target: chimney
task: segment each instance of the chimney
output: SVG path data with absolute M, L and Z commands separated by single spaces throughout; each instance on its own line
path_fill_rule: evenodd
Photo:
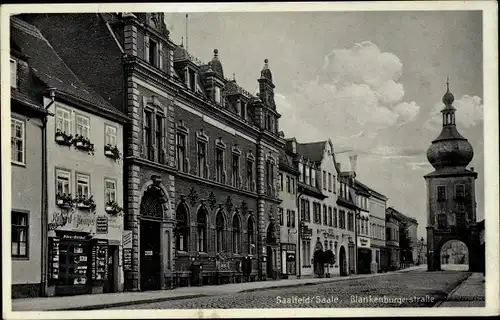
M 474 172 L 474 167 L 470 167 L 470 170 Z

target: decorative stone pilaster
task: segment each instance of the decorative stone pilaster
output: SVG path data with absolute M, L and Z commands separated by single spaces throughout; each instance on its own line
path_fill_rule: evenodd
M 129 165 L 127 171 L 128 180 L 127 185 L 127 197 L 126 208 L 128 215 L 128 219 L 127 224 L 128 230 L 132 230 L 132 271 L 125 271 L 125 287 L 129 290 L 135 291 L 139 289 L 139 277 L 140 273 L 139 266 L 139 229 L 138 216 L 140 213 L 140 203 L 141 199 L 140 188 L 140 167 L 136 165 Z

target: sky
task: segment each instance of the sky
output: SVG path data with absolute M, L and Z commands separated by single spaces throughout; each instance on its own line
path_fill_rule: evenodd
M 446 90 L 446 80 L 449 76 L 450 90 L 455 97 L 457 129 L 474 147 L 474 158 L 470 164 L 479 175 L 476 181 L 477 220 L 484 219 L 483 110 L 483 82 L 482 15 L 480 11 L 436 11 L 358 12 L 262 12 L 188 13 L 188 51 L 203 62 L 210 61 L 216 48 L 227 79 L 235 77 L 239 85 L 252 93 L 258 90 L 257 79 L 264 64 L 264 59 L 268 59 L 275 86 L 275 101 L 282 116 L 279 124 L 286 137 L 296 137 L 299 142 L 332 141 L 336 152 L 343 151 L 358 155 L 356 173 L 359 180 L 389 198 L 387 204 L 418 221 L 418 237 L 425 236 L 426 216 L 426 191 L 424 175 L 433 171 L 426 157 L 426 150 L 440 132 L 442 124 L 439 111 L 444 107 L 441 100 Z M 173 41 L 179 45 L 186 34 L 186 13 L 167 13 L 165 19 Z

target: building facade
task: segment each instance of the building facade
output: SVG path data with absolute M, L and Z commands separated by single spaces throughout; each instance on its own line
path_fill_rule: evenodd
M 210 63 L 202 63 L 170 40 L 162 13 L 126 13 L 122 14 L 80 14 L 28 17 L 53 40 L 55 49 L 78 75 L 117 109 L 124 111 L 132 121 L 124 128 L 125 145 L 125 230 L 131 235 L 130 260 L 125 272 L 127 290 L 145 290 L 187 285 L 243 280 L 243 269 L 250 269 L 250 280 L 263 280 L 277 276 L 281 265 L 279 227 L 277 208 L 280 202 L 277 191 L 279 152 L 285 142 L 278 134 L 279 118 L 274 101 L 274 85 L 267 59 L 260 73 L 258 96 L 252 95 L 238 85 L 235 79 L 226 79 L 217 49 Z M 77 49 L 82 47 L 89 49 L 83 57 Z M 86 36 L 72 37 L 75 32 Z
M 376 270 L 375 267 L 372 263 L 372 259 L 373 255 L 371 246 L 370 229 L 370 215 L 368 201 L 370 196 L 369 189 L 355 178 L 354 184 L 356 192 L 356 206 L 359 208 L 355 217 L 356 225 L 357 269 L 357 274 L 367 274 L 372 273 L 372 269 Z
M 123 181 L 123 162 L 119 161 L 123 150 L 122 127 L 127 118 L 86 85 L 70 70 L 37 28 L 23 20 L 12 18 L 11 38 L 20 50 L 30 57 L 30 65 L 42 88 L 36 91 L 44 109 L 52 114 L 47 119 L 45 140 L 47 177 L 46 184 L 38 190 L 46 190 L 47 208 L 47 219 L 40 222 L 44 238 L 42 242 L 47 259 L 42 264 L 46 269 L 47 280 L 43 289 L 45 296 L 101 292 L 115 292 L 123 289 L 123 275 L 120 259 L 123 224 L 122 199 Z
M 440 270 L 441 260 L 441 249 L 449 240 L 460 240 L 467 246 L 470 255 L 469 271 L 481 271 L 481 267 L 484 263 L 484 259 L 480 254 L 480 233 L 476 219 L 475 181 L 478 174 L 473 168 L 466 169 L 473 157 L 473 149 L 471 145 L 458 131 L 456 127 L 455 113 L 456 109 L 452 105 L 454 101 L 454 96 L 449 90 L 449 86 L 447 82 L 447 90 L 442 99 L 444 107 L 441 111 L 442 115 L 442 129 L 440 135 L 433 141 L 427 152 L 427 158 L 435 170 L 425 176 L 427 191 L 427 207 L 428 211 L 427 226 L 428 271 Z
M 356 239 L 355 222 L 359 209 L 356 204 L 356 196 L 354 183 L 355 179 L 355 172 L 351 170 L 347 171 L 341 171 L 339 167 L 338 181 L 339 187 L 337 199 L 337 205 L 339 217 L 338 225 L 342 231 L 341 238 L 343 242 L 347 244 L 347 246 L 341 246 L 339 253 L 339 259 L 340 275 L 342 276 L 356 273 L 356 268 L 357 264 L 356 257 L 357 246 Z
M 280 249 L 281 259 L 281 277 L 284 278 L 296 277 L 299 266 L 298 253 L 297 249 L 299 225 L 298 215 L 297 194 L 297 184 L 299 176 L 299 172 L 294 163 L 294 146 L 296 148 L 296 141 L 286 144 L 285 148 L 281 150 L 279 165 L 279 174 L 278 183 L 279 197 L 282 201 L 278 209 L 279 210 L 281 250 Z
M 42 229 L 42 217 L 46 214 L 46 210 L 43 191 L 46 180 L 46 169 L 44 164 L 46 155 L 44 136 L 45 136 L 47 111 L 43 107 L 32 89 L 37 86 L 30 67 L 28 58 L 17 45 L 15 41 L 11 41 L 10 63 L 11 111 L 11 168 L 12 172 L 11 185 L 11 216 L 12 298 L 18 298 L 33 297 L 43 295 L 44 280 L 43 276 L 44 264 L 44 251 L 43 244 L 45 240 Z M 11 26 L 18 31 L 21 27 L 14 19 Z
M 399 241 L 400 237 L 399 234 L 400 218 L 396 215 L 395 210 L 391 207 L 386 208 L 386 221 L 385 225 L 386 237 L 386 244 L 388 251 L 389 270 L 394 270 L 399 269 L 400 263 L 400 252 Z
M 400 249 L 406 251 L 401 253 L 401 262 L 410 263 L 416 263 L 418 255 L 418 244 L 419 240 L 417 236 L 418 223 L 416 219 L 412 217 L 408 217 L 399 211 L 392 208 L 394 213 L 400 221 Z M 402 243 L 406 243 L 406 241 L 409 248 L 402 248 Z M 402 239 L 405 235 L 409 239 Z M 401 230 L 404 228 L 405 230 Z
M 374 273 L 380 272 L 382 269 L 386 270 L 389 266 L 389 256 L 386 244 L 386 233 L 385 229 L 386 207 L 387 197 L 370 188 L 365 186 L 369 191 L 370 196 L 368 199 L 368 205 L 370 217 L 370 245 L 372 249 L 372 265 L 371 272 Z

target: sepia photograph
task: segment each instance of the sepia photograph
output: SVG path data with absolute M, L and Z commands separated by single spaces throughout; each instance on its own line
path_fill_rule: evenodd
M 498 132 L 498 64 L 497 3 L 492 1 L 381 3 L 311 3 L 157 4 L 1 5 L 2 134 L 3 318 L 12 319 L 56 318 L 60 319 L 209 317 L 360 316 L 498 314 L 499 281 Z

